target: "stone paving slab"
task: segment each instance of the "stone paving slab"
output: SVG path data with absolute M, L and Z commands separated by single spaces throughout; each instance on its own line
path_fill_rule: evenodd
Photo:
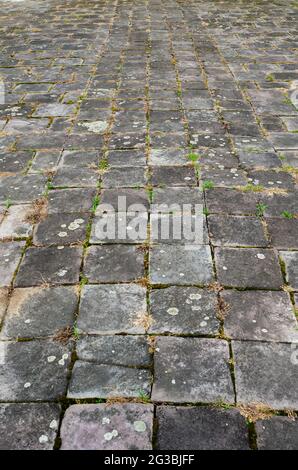
M 153 408 L 151 405 L 132 404 L 114 404 L 109 406 L 102 404 L 74 405 L 68 408 L 64 417 L 61 430 L 62 445 L 61 450 L 148 450 L 152 448 L 151 440 L 152 436 Z
M 297 419 L 293 419 L 283 416 L 272 416 L 270 419 L 257 421 L 255 425 L 256 427 L 258 448 L 261 450 L 297 450 L 298 446 L 298 424 Z
M 0 245 L 0 257 L 1 261 L 0 276 L 0 287 L 9 286 L 13 280 L 13 276 L 21 259 L 22 253 L 25 246 L 25 242 L 6 242 L 1 244 Z
M 226 410 L 219 408 L 195 407 L 178 407 L 162 406 L 157 408 L 158 431 L 157 438 L 157 448 L 161 450 L 173 450 L 177 449 L 184 450 L 249 450 L 248 435 L 248 429 L 244 417 L 237 411 L 232 409 Z
M 52 450 L 55 444 L 58 428 L 61 409 L 60 405 L 44 403 L 40 404 L 36 403 L 5 403 L 0 405 L 0 450 Z

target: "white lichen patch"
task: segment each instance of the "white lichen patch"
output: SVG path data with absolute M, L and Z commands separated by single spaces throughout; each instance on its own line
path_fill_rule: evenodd
M 179 311 L 178 308 L 172 307 L 167 309 L 167 313 L 172 316 L 174 316 L 178 315 Z
M 28 388 L 32 385 L 31 384 L 30 382 L 27 382 L 24 384 L 24 388 Z
M 146 423 L 144 421 L 138 420 L 136 421 L 134 421 L 133 425 L 135 430 L 138 432 L 145 432 L 146 430 Z
M 192 300 L 200 300 L 202 297 L 202 295 L 200 294 L 190 294 L 189 298 Z
M 56 358 L 56 356 L 55 356 L 51 355 L 53 356 L 48 356 L 47 361 L 50 363 L 54 362 Z
M 110 424 L 110 419 L 107 417 L 103 417 L 102 419 L 102 423 L 103 425 Z
M 118 431 L 114 429 L 112 432 L 105 433 L 104 436 L 105 440 L 109 441 L 113 439 L 113 438 L 118 436 Z
M 39 438 L 39 442 L 42 444 L 47 443 L 48 441 L 48 436 L 46 435 L 41 435 Z
M 65 269 L 60 269 L 57 274 L 60 278 L 61 277 L 65 276 L 65 275 L 68 271 Z
M 260 253 L 258 253 L 257 256 L 257 258 L 262 260 L 265 259 L 265 255 Z
M 57 430 L 58 428 L 58 422 L 56 420 L 52 420 L 50 423 L 49 427 L 51 428 L 49 429 Z
M 80 126 L 84 127 L 90 132 L 96 133 L 100 133 L 105 132 L 108 127 L 108 123 L 105 121 L 95 121 L 91 122 L 87 122 L 79 123 Z

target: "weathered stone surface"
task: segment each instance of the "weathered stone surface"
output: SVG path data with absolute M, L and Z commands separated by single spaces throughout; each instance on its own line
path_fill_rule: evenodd
M 56 247 L 29 248 L 26 252 L 18 272 L 15 282 L 15 286 L 20 287 L 25 287 L 46 284 L 76 284 L 79 280 L 79 274 L 81 262 L 82 248 L 78 247 L 65 247 L 60 246 Z
M 247 288 L 252 288 L 279 289 L 283 285 L 283 281 L 279 264 L 278 259 L 274 251 L 269 249 L 247 248 L 215 248 L 215 260 L 218 277 L 219 282 L 225 286 Z
M 6 288 L 0 288 L 0 323 L 4 317 L 5 312 L 8 304 L 8 289 Z
M 2 364 L 0 370 L 0 401 L 50 401 L 59 399 L 65 394 L 67 382 L 67 374 L 71 356 L 69 347 L 62 345 L 57 342 L 47 341 L 5 342 L 0 342 Z
M 149 367 L 151 363 L 151 356 L 149 350 L 149 343 L 146 337 L 142 336 L 117 335 L 111 336 L 87 336 L 79 339 L 76 346 L 77 358 L 84 361 L 95 362 L 110 365 L 140 367 Z
M 88 285 L 84 286 L 81 300 L 78 321 L 78 328 L 83 332 L 91 334 L 111 334 L 122 333 L 141 334 L 145 333 L 145 324 L 147 308 L 146 303 L 146 288 L 135 284 L 122 284 L 120 285 Z
M 149 371 L 145 369 L 141 369 L 107 365 L 93 363 L 80 361 L 76 361 L 72 372 L 72 376 L 67 395 L 69 398 L 80 399 L 89 398 L 132 397 L 138 397 L 142 392 L 150 396 L 151 382 L 151 375 Z
M 122 243 L 126 244 L 131 243 L 143 243 L 148 237 L 148 216 L 147 212 L 136 212 L 132 213 L 120 212 L 115 213 L 111 212 L 105 212 L 103 209 L 103 214 L 94 217 L 92 223 L 91 233 L 89 242 L 92 244 L 105 243 Z
M 196 186 L 196 181 L 194 169 L 193 167 L 161 166 L 152 167 L 152 171 L 151 182 L 153 186 L 180 186 Z
M 66 116 L 74 113 L 75 111 L 75 106 L 58 103 L 54 103 L 56 104 L 44 104 L 40 106 L 34 114 L 35 117 L 39 117 L 50 116 L 48 117 L 57 116 Z
M 53 178 L 52 182 L 53 186 L 57 188 L 61 187 L 62 188 L 66 187 L 71 188 L 85 188 L 92 187 L 96 188 L 98 184 L 99 178 L 99 174 L 94 169 L 87 168 L 82 171 L 82 169 L 76 168 L 62 167 L 64 168 L 59 169 Z
M 151 212 L 155 212 L 157 211 L 169 213 L 170 212 L 175 212 L 183 210 L 183 205 L 186 204 L 193 206 L 191 208 L 194 212 L 196 204 L 203 204 L 203 195 L 199 188 L 171 187 L 164 188 L 153 188 L 152 197 Z
M 298 249 L 298 242 L 297 238 L 298 230 L 298 219 L 291 218 L 289 219 L 284 217 L 276 219 L 274 218 L 266 219 L 266 221 L 271 241 L 272 246 L 281 249 Z
M 248 429 L 245 420 L 236 409 L 231 409 L 227 410 L 220 408 L 194 407 L 178 407 L 162 406 L 157 408 L 158 431 L 157 438 L 157 448 L 161 450 L 199 450 L 249 450 L 248 435 Z
M 135 246 L 119 245 L 106 245 L 104 246 L 92 246 L 88 248 L 84 266 L 84 273 L 91 283 L 96 282 L 124 282 L 136 280 L 144 276 L 144 253 Z
M 150 298 L 150 310 L 152 317 L 152 324 L 149 329 L 149 333 L 196 334 L 218 334 L 219 322 L 216 315 L 217 307 L 217 302 L 216 293 L 193 287 L 178 287 L 174 286 L 163 289 L 155 289 L 151 291 Z
M 152 284 L 184 284 L 205 285 L 211 283 L 213 278 L 213 272 L 211 254 L 209 246 L 198 246 L 192 245 L 189 250 L 185 246 L 171 245 L 164 245 L 153 246 L 150 251 L 149 266 L 150 277 Z
M 143 206 L 142 211 L 139 207 L 138 211 L 145 212 L 149 209 L 149 195 L 147 191 L 143 189 L 126 188 L 128 189 L 104 189 L 101 194 L 100 204 L 97 209 L 96 214 L 102 213 L 103 207 L 104 205 L 104 210 L 108 212 L 110 211 L 121 212 L 125 211 L 129 212 L 133 211 L 132 205 L 138 204 Z
M 150 156 L 150 164 L 154 166 L 185 165 L 187 162 L 187 153 L 184 149 L 168 148 L 157 149 L 153 148 L 155 149 L 151 149 Z
M 0 287 L 9 286 L 13 280 L 13 276 L 16 270 L 21 259 L 22 253 L 25 247 L 25 242 L 6 242 L 0 244 L 0 258 L 1 262 L 0 271 Z
M 252 247 L 258 246 L 265 247 L 269 244 L 265 236 L 264 228 L 262 223 L 259 218 L 253 217 L 227 216 L 214 216 L 208 216 L 208 222 L 211 238 L 213 245 L 218 246 L 245 247 L 243 246 Z
M 86 239 L 86 228 L 88 221 L 88 215 L 81 213 L 74 213 L 70 214 L 60 213 L 58 214 L 50 214 L 42 221 L 37 225 L 34 231 L 33 238 L 34 244 L 38 246 L 49 245 L 59 245 L 63 244 L 65 245 L 82 242 Z
M 283 416 L 272 416 L 270 419 L 257 421 L 255 425 L 256 429 L 258 449 L 263 450 L 298 450 L 298 423 L 297 419 L 293 419 Z
M 62 444 L 61 449 L 66 450 L 148 450 L 152 448 L 151 441 L 152 437 L 153 415 L 153 407 L 148 405 L 129 403 L 108 405 L 102 404 L 73 405 L 69 407 L 66 412 L 62 424 L 61 432 Z
M 274 341 L 279 342 L 290 342 L 298 339 L 298 327 L 289 295 L 285 292 L 267 291 L 244 291 L 228 290 L 220 293 L 225 305 L 224 324 L 225 334 L 233 339 L 246 340 Z
M 156 401 L 190 402 L 210 402 L 223 401 L 229 403 L 233 403 L 234 399 L 234 395 L 229 366 L 229 354 L 228 345 L 225 341 L 214 339 L 181 338 L 167 337 L 162 337 L 157 340 L 154 361 L 155 379 L 152 392 L 152 399 Z
M 75 288 L 66 286 L 51 288 L 44 287 L 20 288 L 14 290 L 11 297 L 4 324 L 1 333 L 1 338 L 33 338 L 54 335 L 66 328 L 72 326 L 74 322 L 78 299 Z
M 255 215 L 256 211 L 256 205 L 259 199 L 256 193 L 249 192 L 245 192 L 234 189 L 220 188 L 214 188 L 206 191 L 207 208 L 209 213 L 217 213 L 221 214 L 223 213 L 233 215 Z
M 141 187 L 145 186 L 146 182 L 146 177 L 144 169 L 140 167 L 127 167 L 123 168 L 115 168 L 109 169 L 103 174 L 102 179 L 102 187 L 105 188 L 134 187 Z
M 278 409 L 296 409 L 298 401 L 298 393 L 296 385 L 298 377 L 297 360 L 297 344 L 272 343 L 250 341 L 248 342 L 232 341 L 232 348 L 234 353 L 236 384 L 236 390 L 238 403 L 261 403 L 270 407 Z
M 86 212 L 90 211 L 94 199 L 96 194 L 96 189 L 91 189 L 86 188 L 82 189 L 70 189 L 50 190 L 48 198 L 48 209 L 49 213 L 58 213 L 62 212 L 69 213 L 75 213 Z
M 107 152 L 107 156 L 109 164 L 109 166 L 114 167 L 123 167 L 132 166 L 137 167 L 142 166 L 140 167 L 146 166 L 146 161 L 145 152 L 141 152 L 137 150 L 111 150 Z
M 293 251 L 282 251 L 278 254 L 280 254 L 281 259 L 284 263 L 285 266 L 286 276 L 287 281 L 294 290 L 298 290 L 298 253 Z
M 59 424 L 59 420 L 61 409 L 60 405 L 43 403 L 42 404 L 32 403 L 5 403 L 0 405 L 0 450 L 52 450 L 54 446 Z
M 45 189 L 46 179 L 43 175 L 29 175 L 27 176 L 19 175 L 17 176 L 8 176 L 0 179 L 0 201 L 6 203 L 8 200 L 13 203 L 30 203 L 34 200 L 41 197 Z
M 0 220 L 0 239 L 4 240 L 7 239 L 20 238 L 24 238 L 28 237 L 31 233 L 32 229 L 32 225 L 29 221 L 28 217 L 32 210 L 31 205 L 23 204 L 19 205 L 16 205 L 9 207 L 1 224 Z

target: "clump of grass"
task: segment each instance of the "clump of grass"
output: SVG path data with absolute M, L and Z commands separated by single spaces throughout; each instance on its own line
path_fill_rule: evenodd
M 294 214 L 291 213 L 285 210 L 286 211 L 283 211 L 281 215 L 286 218 L 288 219 L 292 219 L 294 218 Z
M 272 82 L 274 81 L 274 78 L 272 74 L 271 73 L 266 76 L 266 80 Z
M 261 203 L 257 203 L 256 206 L 256 216 L 259 217 L 263 217 L 266 210 L 268 206 L 265 204 Z
M 33 202 L 32 207 L 29 213 L 26 218 L 26 222 L 27 222 L 33 225 L 40 222 L 42 220 L 46 218 L 47 214 L 47 205 L 48 203 L 46 197 L 42 197 L 38 199 L 37 199 Z
M 260 185 L 255 185 L 251 183 L 248 184 L 244 186 L 239 187 L 240 190 L 244 192 L 250 192 L 248 191 L 255 192 L 260 192 L 264 190 L 264 187 Z
M 73 336 L 77 341 L 80 337 L 80 335 L 78 327 L 75 325 L 74 325 L 72 333 Z
M 191 152 L 187 155 L 187 159 L 193 162 L 197 162 L 199 160 L 200 156 L 198 154 Z
M 269 419 L 272 414 L 273 414 L 269 407 L 267 405 L 260 403 L 254 403 L 250 405 L 239 405 L 239 410 L 241 415 L 245 417 L 248 422 L 251 423 L 256 421 L 259 420 Z
M 7 210 L 11 207 L 12 203 L 11 199 L 9 198 L 7 198 L 5 202 L 5 209 Z
M 92 213 L 96 213 L 95 212 L 100 202 L 100 199 L 98 195 L 96 195 L 93 200 L 91 209 Z
M 133 325 L 136 327 L 140 327 L 147 331 L 153 323 L 153 320 L 151 315 L 146 312 L 139 312 L 133 322 Z
M 202 186 L 203 190 L 209 189 L 213 189 L 214 188 L 214 184 L 213 182 L 209 180 L 206 180 L 202 182 Z
M 150 402 L 150 396 L 142 389 L 141 388 L 138 392 L 138 397 L 142 402 L 146 403 Z

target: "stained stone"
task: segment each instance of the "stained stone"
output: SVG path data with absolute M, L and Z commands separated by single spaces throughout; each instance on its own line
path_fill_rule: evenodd
M 108 406 L 104 404 L 98 404 L 72 405 L 66 411 L 61 428 L 62 450 L 150 450 L 152 447 L 151 443 L 153 422 L 153 409 L 152 405 L 139 404 L 133 403 L 122 403 Z M 138 426 L 140 422 L 143 426 Z
M 141 369 L 107 365 L 93 363 L 80 361 L 76 361 L 73 369 L 70 383 L 67 395 L 68 398 L 76 399 L 124 397 L 126 398 L 139 396 L 141 391 L 150 396 L 151 382 L 151 376 L 149 371 L 145 369 Z
M 213 279 L 213 273 L 211 253 L 209 246 L 199 245 L 191 245 L 188 250 L 187 246 L 172 245 L 158 245 L 152 247 L 150 251 L 149 269 L 150 273 L 150 277 L 152 284 L 184 284 L 205 285 L 211 283 Z
M 19 176 L 11 176 L 0 179 L 0 201 L 5 202 L 9 200 L 13 203 L 29 203 L 36 199 L 41 197 L 45 189 L 46 180 L 45 176 L 37 175 Z
M 156 148 L 150 150 L 150 158 L 149 160 L 151 165 L 156 166 L 184 165 L 187 163 L 187 152 L 185 149 L 167 148 L 158 149 Z
M 86 212 L 90 211 L 94 199 L 96 194 L 96 189 L 70 189 L 50 190 L 48 197 L 48 210 L 49 214 L 62 212 L 69 213 L 73 213 Z
M 150 141 L 152 148 L 167 148 L 172 147 L 181 148 L 185 146 L 186 146 L 186 135 L 182 132 L 178 132 L 180 133 L 150 133 Z
M 33 157 L 33 153 L 29 151 L 22 152 L 0 152 L 0 169 L 1 173 L 15 173 L 20 172 L 28 167 L 30 161 Z
M 246 288 L 280 289 L 283 284 L 283 281 L 279 264 L 278 259 L 274 251 L 270 249 L 246 248 L 215 248 L 215 260 L 219 282 L 224 286 Z
M 96 282 L 124 282 L 136 280 L 144 276 L 144 253 L 135 246 L 121 245 L 106 245 L 104 246 L 92 246 L 88 248 L 84 266 L 84 273 L 91 283 Z
M 283 149 L 287 150 L 298 149 L 298 137 L 296 133 L 291 133 L 283 132 L 285 133 L 279 132 L 281 133 L 273 133 L 269 135 L 269 139 L 270 139 L 275 149 L 279 150 L 283 150 Z
M 104 243 L 143 243 L 148 237 L 148 230 L 147 226 L 148 222 L 148 215 L 146 212 L 134 213 L 125 212 L 111 213 L 107 212 L 93 218 L 91 231 L 91 235 L 89 241 L 91 244 Z
M 29 288 L 15 289 L 12 294 L 3 327 L 1 333 L 1 338 L 33 338 L 54 335 L 73 324 L 78 300 L 75 288 L 71 287 L 64 287 L 46 288 L 35 287 Z
M 191 204 L 194 211 L 195 209 L 195 205 L 203 205 L 203 193 L 197 188 L 175 187 L 167 187 L 165 188 L 154 188 L 152 192 L 152 197 L 151 212 L 178 212 L 178 210 L 183 210 L 183 204 Z
M 95 170 L 86 168 L 83 172 L 82 169 L 75 168 L 63 167 L 58 170 L 52 181 L 52 185 L 55 187 L 66 187 L 73 188 L 96 187 L 98 183 L 99 179 L 99 174 Z
M 183 132 L 184 128 L 183 127 L 182 117 L 183 117 L 181 112 L 173 111 L 152 111 L 150 115 L 150 132 Z
M 131 133 L 117 134 L 112 134 L 112 135 L 109 141 L 109 149 L 140 149 L 144 148 L 145 144 L 145 133 L 143 132 L 137 133 L 129 132 Z
M 153 186 L 195 186 L 196 184 L 195 172 L 193 167 L 173 167 L 162 166 L 158 167 L 153 167 L 152 170 L 151 182 Z
M 61 158 L 59 162 L 59 168 L 64 167 L 62 168 L 68 167 L 72 169 L 77 168 L 87 168 L 91 166 L 97 167 L 98 165 L 99 156 L 97 151 L 90 151 L 86 152 L 78 151 L 71 151 L 63 151 Z M 81 171 L 85 174 L 85 169 Z
M 258 450 L 298 450 L 298 421 L 285 416 L 273 416 L 269 418 L 271 419 L 257 421 L 255 424 L 257 439 Z
M 76 346 L 76 352 L 79 359 L 84 361 L 93 362 L 110 365 L 137 367 L 149 367 L 151 363 L 151 356 L 149 352 L 149 343 L 145 336 L 113 335 L 115 336 L 88 336 L 78 339 Z
M 145 152 L 141 152 L 137 150 L 111 150 L 107 152 L 108 163 L 110 167 L 121 167 L 132 166 L 137 167 L 142 166 L 146 166 L 146 159 Z
M 42 285 L 47 283 L 52 284 L 76 284 L 79 280 L 79 275 L 82 253 L 82 247 L 65 247 L 59 246 L 57 247 L 49 247 L 35 248 L 31 247 L 26 251 L 25 256 L 22 262 L 15 281 L 15 285 L 18 287 L 25 287 L 37 285 Z
M 285 265 L 286 277 L 286 279 L 289 284 L 294 290 L 298 290 L 298 252 L 290 251 L 280 251 L 280 256 Z
M 149 208 L 149 195 L 147 191 L 143 189 L 137 189 L 129 188 L 125 189 L 104 189 L 101 194 L 100 203 L 96 211 L 96 215 L 102 214 L 102 211 L 111 212 L 133 212 L 133 208 L 131 206 L 136 204 L 140 206 L 141 205 L 143 206 L 142 211 L 139 207 L 138 210 L 141 212 L 146 212 Z
M 41 171 L 51 171 L 55 170 L 58 164 L 59 159 L 60 155 L 59 151 L 52 150 L 54 151 L 42 151 L 36 152 L 36 154 L 31 166 L 29 170 L 29 174 L 32 173 L 38 173 Z
M 122 284 L 120 285 L 87 285 L 83 288 L 77 325 L 80 331 L 91 334 L 115 334 L 119 333 L 144 334 L 147 308 L 146 303 L 146 288 L 135 284 Z
M 255 215 L 256 211 L 256 205 L 259 201 L 259 197 L 257 193 L 251 192 L 245 192 L 233 189 L 221 188 L 215 188 L 206 191 L 206 197 L 208 212 L 211 213 L 221 213 L 237 215 Z
M 8 289 L 4 288 L 0 288 L 0 323 L 1 323 L 3 318 L 4 318 L 5 313 L 8 303 Z
M 257 171 L 252 171 L 248 173 L 249 179 L 254 185 L 259 185 L 269 189 L 278 188 L 287 190 L 294 189 L 295 182 L 292 176 L 284 171 L 274 171 L 270 170 L 266 171 L 259 171 L 255 170 Z
M 102 179 L 102 187 L 105 188 L 132 187 L 143 187 L 146 183 L 146 179 L 145 172 L 143 168 L 135 167 L 127 167 L 123 168 L 115 168 L 109 169 L 103 174 Z
M 0 371 L 0 401 L 50 401 L 59 399 L 65 394 L 67 383 L 67 374 L 71 356 L 69 347 L 64 346 L 57 342 L 47 341 L 39 341 L 9 342 L 5 341 L 0 343 L 1 353 L 4 362 L 1 366 Z
M 224 326 L 225 334 L 233 339 L 244 340 L 254 340 L 284 342 L 298 341 L 298 334 L 297 323 L 289 295 L 285 292 L 267 291 L 244 291 L 228 290 L 220 293 L 225 305 L 224 322 Z
M 238 150 L 238 155 L 240 162 L 241 166 L 246 170 L 273 169 L 281 167 L 281 162 L 276 153 L 271 152 L 258 153 L 257 151 L 256 153 L 241 151 Z
M 261 198 L 261 202 L 265 205 L 265 217 L 281 217 L 285 211 L 286 211 L 294 215 L 298 215 L 298 192 L 298 191 L 280 194 L 265 195 L 265 196 Z
M 208 169 L 202 168 L 202 179 L 208 181 L 212 181 L 216 187 L 228 187 L 245 186 L 248 182 L 245 172 L 242 170 L 237 168 L 225 169 Z
M 289 219 L 284 217 L 279 219 L 271 218 L 266 220 L 267 225 L 271 241 L 272 246 L 276 247 L 280 249 L 298 249 L 298 236 L 297 238 L 298 230 L 298 219 Z
M 74 113 L 76 108 L 74 105 L 69 105 L 58 103 L 55 103 L 51 104 L 44 104 L 38 107 L 38 109 L 34 112 L 33 116 L 36 117 L 42 117 L 47 116 L 51 117 L 56 116 L 66 116 L 70 115 Z
M 219 329 L 219 321 L 216 316 L 217 308 L 217 298 L 214 292 L 193 287 L 180 287 L 175 286 L 164 289 L 160 289 L 152 290 L 150 296 L 150 310 L 152 317 L 152 323 L 149 329 L 148 333 L 161 334 L 165 333 L 178 334 L 209 334 L 217 334 Z
M 9 286 L 11 283 L 15 272 L 21 259 L 22 253 L 25 247 L 25 242 L 6 242 L 0 244 L 0 287 Z
M 58 214 L 51 214 L 49 215 L 35 227 L 33 238 L 34 244 L 38 246 L 45 245 L 59 245 L 63 244 L 65 245 L 82 242 L 86 239 L 86 228 L 88 221 L 88 216 L 83 213 L 74 213 L 70 214 L 60 213 Z M 0 231 L 1 233 L 1 226 Z
M 266 239 L 262 222 L 258 218 L 254 217 L 224 216 L 215 216 L 208 216 L 209 231 L 213 245 L 218 246 L 243 246 L 252 247 L 256 246 L 265 247 L 269 244 Z
M 159 337 L 156 343 L 154 361 L 155 380 L 153 385 L 152 398 L 155 401 L 171 401 L 179 403 L 188 402 L 211 402 L 222 401 L 228 403 L 234 403 L 234 395 L 231 377 L 229 367 L 229 354 L 228 343 L 224 341 L 215 339 L 180 338 L 170 337 Z
M 261 403 L 270 407 L 278 409 L 297 409 L 298 395 L 296 384 L 298 378 L 296 344 L 256 342 L 252 341 L 248 342 L 232 341 L 232 347 L 234 352 L 236 384 L 237 399 L 239 403 Z
M 177 407 L 161 406 L 157 408 L 158 431 L 157 438 L 157 448 L 161 450 L 199 450 L 249 450 L 248 429 L 244 417 L 235 409 L 230 409 L 199 407 Z
M 6 239 L 21 238 L 25 238 L 30 236 L 32 229 L 32 225 L 26 220 L 30 214 L 32 210 L 31 205 L 22 204 L 24 205 L 16 205 L 9 207 L 5 216 L 1 224 L 0 220 L 0 239 L 4 240 Z
M 41 132 L 42 130 L 47 128 L 49 123 L 47 119 L 11 119 L 7 124 L 5 130 L 5 132 L 11 133 L 34 132 Z
M 54 446 L 58 430 L 59 420 L 61 409 L 60 405 L 45 403 L 40 404 L 36 403 L 4 403 L 0 405 L 0 450 L 52 450 Z

